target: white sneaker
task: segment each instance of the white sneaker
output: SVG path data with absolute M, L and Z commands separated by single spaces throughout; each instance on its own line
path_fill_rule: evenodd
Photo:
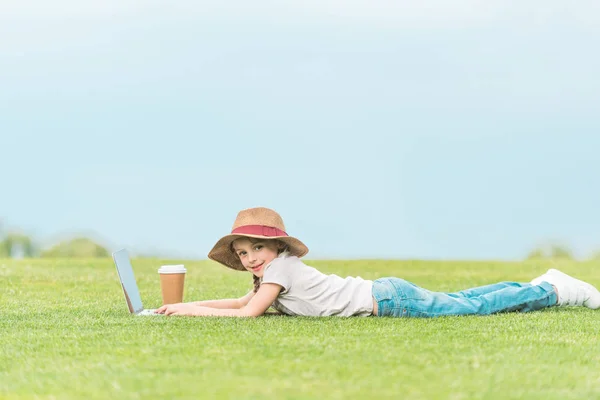
M 600 308 L 600 293 L 595 287 L 590 284 L 574 278 L 556 269 L 549 269 L 546 273 L 530 281 L 532 285 L 538 285 L 544 281 L 549 283 L 555 287 L 558 293 L 558 306 L 584 306 L 592 309 L 596 309 Z

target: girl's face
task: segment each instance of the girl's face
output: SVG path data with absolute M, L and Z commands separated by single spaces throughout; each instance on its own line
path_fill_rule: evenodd
M 260 241 L 260 239 L 253 242 L 253 241 L 243 238 L 233 241 L 233 248 L 235 253 L 239 258 L 246 269 L 257 277 L 263 277 L 264 273 L 264 268 L 274 259 L 278 256 L 277 246 L 274 242 L 267 240 Z

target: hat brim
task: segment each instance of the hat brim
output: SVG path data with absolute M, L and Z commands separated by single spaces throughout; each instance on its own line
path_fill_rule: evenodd
M 232 269 L 242 271 L 246 271 L 246 268 L 242 264 L 238 256 L 231 251 L 231 243 L 237 239 L 246 237 L 262 239 L 276 239 L 286 244 L 291 255 L 301 257 L 307 254 L 309 250 L 300 240 L 290 236 L 278 236 L 268 237 L 259 235 L 245 234 L 230 234 L 219 239 L 208 254 L 209 259 L 216 261 Z

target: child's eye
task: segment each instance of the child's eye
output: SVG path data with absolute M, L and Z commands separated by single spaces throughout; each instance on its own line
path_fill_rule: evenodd
M 238 253 L 238 256 L 241 257 L 247 253 L 244 251 L 242 251 Z
M 255 248 L 256 251 L 257 249 L 257 251 L 263 248 L 263 245 L 257 245 L 253 248 Z

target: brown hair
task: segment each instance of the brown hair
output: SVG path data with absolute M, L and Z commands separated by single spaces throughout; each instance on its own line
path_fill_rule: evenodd
M 253 244 L 260 242 L 264 244 L 272 249 L 276 249 L 278 255 L 282 253 L 288 249 L 288 246 L 283 242 L 279 240 L 275 239 L 265 239 L 249 237 L 244 238 L 248 240 Z M 261 279 L 253 274 L 253 284 L 254 286 L 253 290 L 255 294 L 257 292 L 261 284 Z M 230 246 L 230 250 L 237 256 L 237 254 L 234 249 L 233 244 L 236 241 L 232 241 Z

